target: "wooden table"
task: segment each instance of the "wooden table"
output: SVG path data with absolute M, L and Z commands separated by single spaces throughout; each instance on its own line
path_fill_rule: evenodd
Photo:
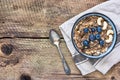
M 65 44 L 64 40 L 62 40 L 61 47 L 65 57 L 71 69 L 71 75 L 65 75 L 62 65 L 60 57 L 56 48 L 56 47 L 52 46 L 49 41 L 48 34 L 50 29 L 55 29 L 60 33 L 58 26 L 60 25 L 67 20 L 80 13 L 92 7 L 105 1 L 106 0 L 0 0 L 0 48 L 1 46 L 0 55 L 0 80 L 30 80 L 30 76 L 32 80 L 120 80 L 120 64 L 115 65 L 106 75 L 102 75 L 101 73 L 97 71 L 85 76 L 82 76 L 79 70 L 75 66 L 69 51 L 68 50 Z

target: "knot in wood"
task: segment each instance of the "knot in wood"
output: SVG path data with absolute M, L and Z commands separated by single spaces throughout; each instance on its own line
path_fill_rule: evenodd
M 31 80 L 31 77 L 29 75 L 23 74 L 20 76 L 20 80 Z
M 10 55 L 12 53 L 13 49 L 13 45 L 9 44 L 3 44 L 1 47 L 1 49 L 2 53 L 6 55 Z

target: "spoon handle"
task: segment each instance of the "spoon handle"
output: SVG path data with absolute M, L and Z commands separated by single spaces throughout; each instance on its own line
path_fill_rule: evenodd
M 68 75 L 71 73 L 70 69 L 65 59 L 62 59 L 62 61 L 65 73 Z
M 62 61 L 65 73 L 68 75 L 72 72 L 71 71 L 63 55 L 59 45 L 57 45 L 58 50 L 60 54 Z

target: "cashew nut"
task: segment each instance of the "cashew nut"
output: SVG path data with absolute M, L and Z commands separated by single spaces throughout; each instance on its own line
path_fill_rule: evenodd
M 93 25 L 93 22 L 90 22 L 89 24 L 90 26 Z
M 102 25 L 102 22 L 103 18 L 101 17 L 97 19 L 97 23 L 98 25 Z
M 102 52 L 98 51 L 95 51 L 97 52 L 93 55 L 98 55 Z
M 108 43 L 112 42 L 113 36 L 114 35 L 109 35 L 109 37 L 106 41 L 105 39 L 106 43 Z
M 101 29 L 106 30 L 108 25 L 108 24 L 105 20 L 103 23 L 103 28 Z
M 86 54 L 90 54 L 92 53 L 88 50 L 86 50 L 85 52 Z
M 93 49 L 92 51 L 91 49 L 91 53 L 94 53 Z
M 108 30 L 107 33 L 107 35 L 113 34 L 114 33 L 113 30 Z
M 103 52 L 107 51 L 108 48 L 106 47 L 107 48 L 103 48 L 102 51 Z

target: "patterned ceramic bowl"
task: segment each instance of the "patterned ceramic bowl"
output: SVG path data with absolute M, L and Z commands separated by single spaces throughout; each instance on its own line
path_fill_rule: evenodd
M 117 37 L 117 34 L 116 27 L 111 19 L 105 15 L 100 13 L 92 12 L 94 13 L 88 13 L 82 16 L 75 22 L 73 27 L 72 29 L 71 36 L 72 42 L 76 50 L 81 54 L 89 58 L 100 58 L 110 53 L 113 49 L 115 45 Z

